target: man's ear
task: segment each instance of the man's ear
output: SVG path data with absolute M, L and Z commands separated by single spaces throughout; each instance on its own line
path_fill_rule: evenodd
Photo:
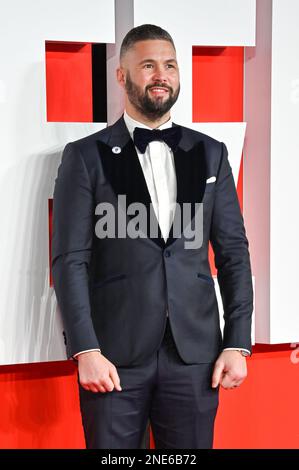
M 124 88 L 125 86 L 125 72 L 124 68 L 120 66 L 116 70 L 116 77 L 119 84 Z

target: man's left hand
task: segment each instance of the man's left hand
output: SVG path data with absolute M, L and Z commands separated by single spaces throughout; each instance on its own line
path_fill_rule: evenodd
M 215 364 L 212 379 L 212 387 L 215 388 L 220 384 L 221 384 L 223 388 L 228 389 L 234 388 L 239 386 L 243 382 L 247 375 L 247 369 L 246 358 L 241 355 L 239 351 L 229 350 L 227 351 L 223 351 L 219 356 Z

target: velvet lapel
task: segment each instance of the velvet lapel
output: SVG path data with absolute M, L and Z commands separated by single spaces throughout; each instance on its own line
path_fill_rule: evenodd
M 194 142 L 188 145 L 188 138 L 185 142 L 181 142 L 174 153 L 174 159 L 177 183 L 177 204 L 180 208 L 181 219 L 179 219 L 181 228 L 183 229 L 183 219 L 182 221 L 183 207 L 183 203 L 190 203 L 191 211 L 191 219 L 193 219 L 195 212 L 195 203 L 199 203 L 202 201 L 205 190 L 206 182 L 206 165 L 204 144 L 202 140 L 194 144 Z M 173 225 L 172 225 L 166 242 L 166 246 L 170 245 L 177 239 L 173 237 Z
M 150 211 L 150 207 L 151 199 L 134 144 L 127 129 L 123 116 L 111 127 L 110 136 L 106 142 L 99 140 L 97 142 L 105 176 L 111 185 L 116 197 L 119 195 L 126 195 L 127 208 L 132 203 L 137 202 L 141 203 L 146 207 L 147 213 L 147 236 L 159 246 L 163 248 L 170 245 L 177 239 L 173 237 L 173 228 L 172 226 L 166 244 L 163 238 L 153 209 L 152 214 L 153 220 L 158 229 L 158 237 L 149 237 Z M 203 141 L 193 142 L 182 127 L 182 138 L 174 154 L 174 158 L 177 182 L 177 202 L 180 206 L 182 215 L 183 203 L 186 202 L 193 203 L 202 201 L 206 183 L 206 168 L 205 155 Z M 115 147 L 121 148 L 120 152 L 116 153 Z M 131 215 L 127 215 L 128 220 L 136 216 Z

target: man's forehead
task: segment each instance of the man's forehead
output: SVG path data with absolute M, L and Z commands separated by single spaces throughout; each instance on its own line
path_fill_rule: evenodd
M 164 40 L 160 40 L 149 40 L 139 41 L 134 44 L 128 51 L 132 55 L 140 57 L 146 55 L 149 59 L 151 55 L 162 55 L 167 54 L 169 60 L 172 59 L 176 59 L 176 55 L 175 50 L 173 46 L 169 41 Z

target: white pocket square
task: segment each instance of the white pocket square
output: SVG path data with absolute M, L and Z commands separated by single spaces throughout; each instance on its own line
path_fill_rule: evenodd
M 206 180 L 207 185 L 209 183 L 215 182 L 216 181 L 216 177 L 214 176 L 211 177 Z

